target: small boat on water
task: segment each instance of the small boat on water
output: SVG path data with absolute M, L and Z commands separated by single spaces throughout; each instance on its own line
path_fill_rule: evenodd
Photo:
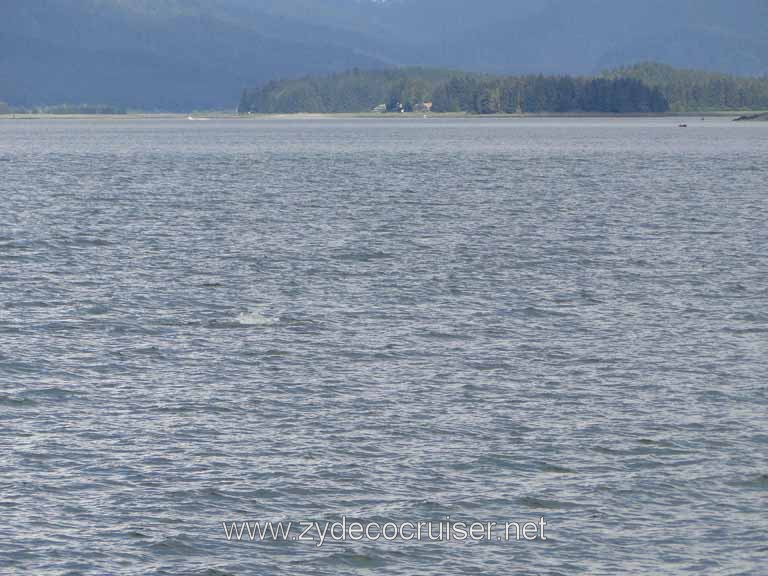
M 686 124 L 679 124 L 678 128 L 686 128 L 689 126 Z

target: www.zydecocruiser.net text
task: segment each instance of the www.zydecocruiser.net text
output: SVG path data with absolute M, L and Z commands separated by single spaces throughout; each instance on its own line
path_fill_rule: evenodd
M 318 547 L 330 542 L 426 541 L 431 542 L 478 542 L 489 541 L 496 542 L 547 541 L 546 531 L 548 524 L 542 516 L 537 521 L 519 522 L 474 522 L 452 521 L 450 517 L 440 522 L 415 522 L 389 523 L 351 521 L 344 517 L 338 522 L 260 522 L 238 521 L 222 522 L 226 540 L 233 542 L 259 542 L 270 541 L 311 543 Z

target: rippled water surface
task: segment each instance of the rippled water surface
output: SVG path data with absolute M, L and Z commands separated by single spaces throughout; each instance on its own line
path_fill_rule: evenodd
M 696 119 L 680 130 L 675 119 L 647 120 L 420 120 L 188 121 L 0 121 L 0 574 L 53 575 L 488 574 L 765 574 L 768 547 L 768 126 Z M 372 543 L 226 542 L 222 520 L 337 520 L 344 516 L 366 522 L 441 520 L 498 522 L 547 518 L 549 539 L 532 543 Z

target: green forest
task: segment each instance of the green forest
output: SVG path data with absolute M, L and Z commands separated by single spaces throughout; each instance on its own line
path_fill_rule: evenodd
M 256 90 L 243 92 L 239 107 L 240 113 L 325 113 L 366 112 L 384 104 L 389 112 L 408 112 L 417 110 L 430 101 L 433 112 L 461 112 L 483 114 L 558 112 L 661 113 L 668 111 L 669 106 L 661 91 L 633 78 L 591 78 L 535 75 L 511 77 L 486 75 L 420 68 L 404 69 L 364 71 L 356 69 L 349 72 L 320 77 L 311 76 L 293 80 L 271 82 Z
M 600 78 L 578 78 L 566 76 L 539 76 L 516 77 L 456 77 L 437 87 L 432 95 L 433 109 L 439 112 L 466 112 L 480 114 L 521 113 L 541 113 L 545 112 L 564 113 L 574 112 L 617 113 L 663 113 L 668 111 L 669 105 L 659 90 L 651 88 L 638 80 L 625 78 L 610 79 Z
M 461 112 L 479 114 L 529 113 L 647 113 L 756 110 L 768 110 L 768 78 L 740 77 L 717 73 L 675 69 L 665 65 L 648 63 L 609 71 L 598 77 L 548 76 L 539 75 L 500 76 L 421 68 L 391 69 L 367 71 L 356 69 L 344 73 L 270 82 L 257 89 L 243 91 L 239 107 L 240 113 L 361 113 L 385 105 L 388 112 L 412 111 L 422 108 L 422 103 L 431 102 L 433 112 Z
M 239 112 L 272 113 L 294 113 L 298 112 L 319 113 L 346 112 L 366 112 L 381 104 L 386 104 L 388 110 L 395 111 L 399 102 L 410 110 L 417 104 L 429 100 L 437 89 L 459 74 L 451 71 L 421 68 L 406 68 L 365 71 L 357 69 L 348 72 L 322 76 L 309 76 L 299 79 L 269 82 L 259 90 L 243 91 L 239 106 Z
M 655 63 L 643 63 L 634 66 L 615 69 L 604 74 L 609 78 L 634 78 L 660 90 L 667 99 L 673 112 L 719 111 L 726 110 L 768 110 L 768 77 L 740 77 L 721 73 L 678 69 L 668 65 Z

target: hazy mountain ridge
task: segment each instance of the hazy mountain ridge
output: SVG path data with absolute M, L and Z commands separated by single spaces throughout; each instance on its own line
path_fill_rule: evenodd
M 710 69 L 741 74 L 768 73 L 768 35 L 764 30 L 768 17 L 768 3 L 763 0 L 647 0 L 641 3 L 616 0 L 450 0 L 27 0 L 0 7 L 0 99 L 18 105 L 87 102 L 146 108 L 234 107 L 241 88 L 258 86 L 269 80 L 348 69 L 419 65 L 498 73 L 595 74 L 600 70 L 641 61 L 655 60 L 681 67 Z
M 195 107 L 235 105 L 241 87 L 284 75 L 337 70 L 355 66 L 378 67 L 389 63 L 372 55 L 377 46 L 366 38 L 346 31 L 329 30 L 300 21 L 264 14 L 220 11 L 216 13 L 171 1 L 148 5 L 107 0 L 28 0 L 4 9 L 5 17 L 0 20 L 0 99 L 19 105 L 65 102 L 102 102 L 130 107 L 176 109 Z

